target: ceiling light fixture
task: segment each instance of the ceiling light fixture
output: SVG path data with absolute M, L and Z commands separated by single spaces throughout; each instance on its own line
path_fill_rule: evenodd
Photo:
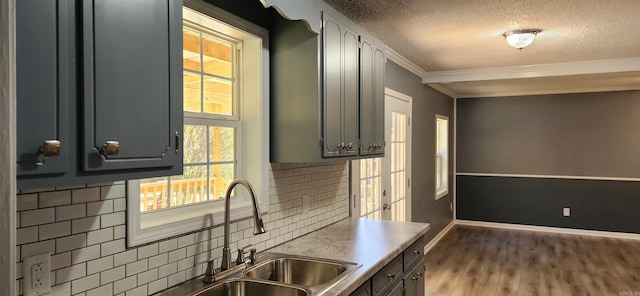
M 509 31 L 503 34 L 508 44 L 513 47 L 520 50 L 528 46 L 533 43 L 535 36 L 542 30 L 536 29 L 525 29 L 521 30 L 515 30 Z

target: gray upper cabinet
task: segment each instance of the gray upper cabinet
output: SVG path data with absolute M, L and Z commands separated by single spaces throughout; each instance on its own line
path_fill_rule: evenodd
M 358 35 L 331 17 L 327 13 L 323 13 L 322 46 L 324 88 L 323 145 L 323 157 L 353 156 L 357 155 L 358 137 L 358 98 L 359 94 L 358 81 Z
M 363 127 L 370 145 L 376 141 L 384 146 L 384 118 L 383 114 L 384 92 L 383 78 L 384 74 L 384 56 L 379 47 L 372 47 L 368 62 L 368 83 L 366 108 L 361 103 L 363 89 L 360 46 L 360 36 L 355 25 L 335 11 L 328 12 L 317 13 L 322 20 L 321 34 L 310 31 L 305 22 L 288 20 L 275 12 L 271 12 L 270 44 L 271 90 L 270 118 L 271 162 L 311 163 L 348 160 L 374 156 L 383 153 L 383 148 L 376 151 L 360 150 Z M 363 114 L 363 109 L 368 109 L 367 114 Z
M 16 23 L 18 92 L 17 161 L 19 189 L 73 185 L 181 174 L 182 170 L 182 1 L 166 0 L 105 1 L 39 0 L 16 0 Z
M 383 51 L 376 43 L 360 35 L 360 126 L 360 141 L 361 139 L 360 152 L 361 155 L 379 155 L 384 154 L 385 143 L 384 140 L 384 73 L 385 59 Z
M 180 41 L 182 32 L 181 1 L 165 0 L 138 0 L 134 1 L 83 1 L 83 100 L 84 116 L 83 169 L 89 171 L 173 166 L 182 161 L 179 146 L 182 129 L 181 95 L 182 89 L 181 61 L 182 45 Z
M 70 51 L 73 46 L 73 36 L 70 36 L 69 19 L 70 12 L 66 0 L 16 0 L 16 48 L 17 82 L 17 129 L 17 175 L 22 176 L 46 174 L 60 174 L 68 171 L 70 145 L 69 138 L 68 107 L 70 94 L 69 79 L 69 71 L 73 66 Z

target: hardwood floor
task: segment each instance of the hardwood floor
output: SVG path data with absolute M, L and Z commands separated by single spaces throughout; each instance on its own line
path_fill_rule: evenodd
M 640 296 L 640 241 L 558 234 L 474 227 L 457 225 L 435 246 L 426 255 L 425 287 L 427 296 L 442 295 L 592 295 Z

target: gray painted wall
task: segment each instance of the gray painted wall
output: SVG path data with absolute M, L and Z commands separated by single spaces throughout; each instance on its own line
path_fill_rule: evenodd
M 636 217 L 640 204 L 640 182 L 609 180 L 617 178 L 640 178 L 640 91 L 472 99 L 457 99 L 458 130 L 457 135 L 458 152 L 457 159 L 457 219 L 608 231 L 640 233 Z M 534 175 L 555 175 L 563 178 L 544 178 L 491 176 L 487 177 L 463 175 L 466 173 L 511 174 Z M 562 217 L 562 207 L 571 207 L 571 217 Z M 576 176 L 592 176 L 602 180 L 571 178 Z
M 412 97 L 413 101 L 412 110 L 412 183 L 412 221 L 417 222 L 427 222 L 431 224 L 431 229 L 426 236 L 428 242 L 453 220 L 453 216 L 450 207 L 453 195 L 453 138 L 454 106 L 453 99 L 422 84 L 422 79 L 389 60 L 386 64 L 385 75 L 385 86 L 389 88 Z M 450 157 L 449 170 L 450 174 L 449 183 L 449 194 L 435 201 L 435 114 L 449 116 L 450 133 L 449 137 Z
M 640 91 L 554 95 L 476 99 L 457 99 L 458 129 L 458 172 L 469 173 L 498 173 L 579 176 L 622 177 L 640 178 L 640 101 Z

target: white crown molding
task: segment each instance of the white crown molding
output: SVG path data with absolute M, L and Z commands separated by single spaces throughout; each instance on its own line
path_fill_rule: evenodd
M 402 56 L 386 45 L 385 52 L 385 57 L 407 70 L 416 75 L 424 80 L 425 76 L 427 72 Z
M 536 226 L 515 224 L 501 223 L 461 220 L 456 220 L 454 224 L 458 225 L 473 226 L 491 228 L 515 230 L 563 234 L 587 236 L 624 239 L 640 240 L 640 234 L 616 232 L 586 230 L 552 227 Z
M 562 94 L 584 93 L 601 92 L 627 91 L 632 90 L 640 90 L 640 85 L 636 86 L 614 86 L 592 87 L 577 88 L 557 89 L 544 89 L 544 88 L 532 90 L 496 92 L 480 92 L 463 94 L 459 94 L 456 98 L 478 98 L 499 97 L 522 96 L 539 95 Z M 441 88 L 448 92 L 444 87 L 437 85 Z M 435 89 L 433 86 L 438 84 L 428 84 Z
M 437 91 L 450 97 L 454 99 L 460 98 L 464 98 L 462 97 L 456 93 L 453 92 L 439 84 L 426 84 L 430 87 Z
M 525 78 L 548 77 L 593 74 L 599 74 L 640 71 L 640 58 L 629 58 L 625 59 L 616 59 L 550 64 L 489 68 L 474 69 L 428 72 L 423 76 L 423 84 L 462 82 L 480 81 Z
M 294 1 L 286 0 L 259 0 L 265 8 L 272 6 L 278 11 L 280 15 L 290 20 L 299 20 L 304 22 L 310 30 L 318 34 L 321 32 L 321 27 L 320 12 L 318 6 L 318 0 L 298 0 Z

